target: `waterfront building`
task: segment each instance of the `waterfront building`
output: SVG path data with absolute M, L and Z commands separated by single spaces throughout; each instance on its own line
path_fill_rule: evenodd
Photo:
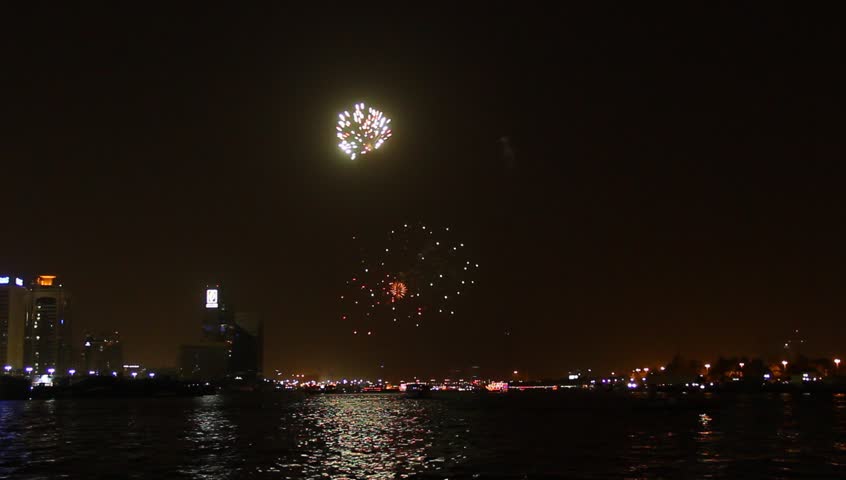
M 24 331 L 29 311 L 30 291 L 25 287 L 23 277 L 6 274 L 0 274 L 0 368 L 9 367 L 8 371 L 24 369 Z
M 60 372 L 66 371 L 70 364 L 71 356 L 71 346 L 70 295 L 59 281 L 55 275 L 40 275 L 31 284 L 30 293 L 29 314 L 26 320 L 24 332 L 24 364 L 28 367 L 32 367 L 35 373 L 43 373 L 52 368 Z
M 225 377 L 227 373 L 228 359 L 228 349 L 226 345 L 218 343 L 216 344 L 186 345 L 180 346 L 179 364 L 180 374 L 183 378 L 201 381 L 219 380 Z
M 82 346 L 82 361 L 84 372 L 107 373 L 119 371 L 123 365 L 123 349 L 118 330 L 106 335 L 95 336 L 90 334 L 86 334 Z
M 223 300 L 223 295 L 224 291 L 219 284 L 208 284 L 205 289 L 204 304 L 205 306 L 203 315 L 202 326 L 203 338 L 208 341 L 215 342 L 226 342 L 230 335 L 234 320 L 231 311 Z
M 255 378 L 261 376 L 263 360 L 263 323 L 257 314 L 239 312 L 234 315 L 234 322 L 231 334 L 229 365 L 229 374 L 248 378 Z
M 183 367 L 183 372 L 191 372 L 193 367 L 188 368 L 192 362 L 195 367 L 201 364 L 206 364 L 205 370 L 217 370 L 211 365 L 216 365 L 218 358 L 218 349 L 225 350 L 225 368 L 222 376 L 249 378 L 255 378 L 261 375 L 263 360 L 263 322 L 256 313 L 236 312 L 229 302 L 224 290 L 218 282 L 205 287 L 202 329 L 206 350 L 187 350 L 187 363 Z

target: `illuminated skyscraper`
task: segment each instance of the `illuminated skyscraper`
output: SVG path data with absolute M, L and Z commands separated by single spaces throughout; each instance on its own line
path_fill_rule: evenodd
M 231 327 L 233 323 L 232 314 L 223 301 L 223 290 L 219 284 L 212 284 L 206 286 L 205 293 L 205 306 L 202 326 L 204 339 L 216 342 L 223 342 L 227 341 Z
M 202 325 L 203 336 L 207 344 L 203 346 L 186 347 L 182 352 L 180 363 L 184 372 L 192 372 L 196 376 L 210 371 L 219 372 L 219 368 L 216 366 L 217 352 L 223 351 L 225 360 L 225 375 L 232 377 L 255 378 L 261 374 L 263 359 L 263 324 L 256 314 L 235 313 L 220 284 L 211 284 L 206 286 L 204 297 L 204 311 Z
M 0 367 L 11 366 L 14 370 L 24 369 L 24 330 L 28 313 L 29 291 L 25 288 L 23 278 L 8 275 L 0 274 Z
M 71 327 L 68 315 L 70 298 L 68 293 L 53 275 L 41 275 L 32 283 L 31 292 L 30 312 L 25 327 L 24 364 L 33 368 L 36 373 L 46 372 L 50 368 L 54 368 L 60 372 L 64 372 L 70 364 L 71 336 Z

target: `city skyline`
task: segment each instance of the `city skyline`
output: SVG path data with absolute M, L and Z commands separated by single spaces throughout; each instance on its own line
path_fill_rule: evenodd
M 268 5 L 267 10 L 169 10 L 167 17 L 118 6 L 100 11 L 67 6 L 23 9 L 4 34 L 3 194 L 11 204 L 0 243 L 0 272 L 60 275 L 74 294 L 75 343 L 84 331 L 121 331 L 125 359 L 153 366 L 174 366 L 181 345 L 197 341 L 208 282 L 222 281 L 241 307 L 259 313 L 265 324 L 265 370 L 370 375 L 428 369 L 440 372 L 476 365 L 500 371 L 525 368 L 541 376 L 588 364 L 596 369 L 667 360 L 680 351 L 697 358 L 764 354 L 799 327 L 812 345 L 827 356 L 846 344 L 839 29 L 785 10 L 649 17 L 634 8 L 597 12 L 562 6 L 562 15 L 520 22 L 532 12 L 515 7 L 483 20 L 428 11 L 414 17 L 397 13 L 388 22 L 353 16 L 344 19 Z M 476 284 L 454 318 L 426 324 L 411 334 L 405 324 L 391 333 L 353 339 L 338 301 L 360 255 L 351 238 L 384 235 L 398 225 L 422 223 L 453 226 L 481 266 Z M 378 105 L 392 120 L 393 136 L 377 151 L 354 160 L 337 148 L 336 114 L 357 102 Z M 365 55 L 345 48 L 352 18 L 377 28 L 383 41 Z
M 378 369 L 366 370 L 323 369 L 306 366 L 298 368 L 287 367 L 263 369 L 264 342 L 263 323 L 252 313 L 238 312 L 233 305 L 231 295 L 223 294 L 228 288 L 219 283 L 208 283 L 202 289 L 204 306 L 196 325 L 198 335 L 187 344 L 179 345 L 175 359 L 158 364 L 141 362 L 135 364 L 189 378 L 253 377 L 258 373 L 269 379 L 303 376 L 316 379 L 367 378 L 401 378 L 474 377 L 535 380 L 546 378 L 564 377 L 573 372 L 595 371 L 594 375 L 601 376 L 604 368 L 604 373 L 634 371 L 630 365 L 650 365 L 655 368 L 681 360 L 693 362 L 707 369 L 711 361 L 718 362 L 731 358 L 751 358 L 777 366 L 789 359 L 792 365 L 798 359 L 804 362 L 825 362 L 840 365 L 841 350 L 823 351 L 796 328 L 786 333 L 779 342 L 754 353 L 721 351 L 708 353 L 703 361 L 679 349 L 671 357 L 629 360 L 627 365 L 607 365 L 597 357 L 578 364 L 554 365 L 538 369 L 541 375 L 531 376 L 534 370 L 518 359 L 510 368 L 494 368 L 477 365 L 455 365 L 448 369 L 420 369 L 416 372 Z M 35 352 L 40 350 L 34 342 L 38 299 L 44 296 L 62 298 L 69 295 L 54 275 L 39 275 L 27 283 L 26 276 L 0 275 L 0 294 L 0 330 L 3 341 L 0 349 L 7 371 L 43 373 L 50 369 L 63 376 L 68 370 L 78 372 L 124 370 L 123 347 L 118 330 L 94 335 L 89 331 L 72 333 L 73 346 L 67 333 L 57 335 L 66 352 L 56 354 L 39 368 Z M 249 333 L 247 338 L 258 339 L 258 346 L 249 346 L 247 352 L 234 355 L 240 359 L 230 366 L 227 357 L 251 344 L 251 339 L 232 350 L 232 342 L 239 332 Z M 12 287 L 25 293 L 17 296 L 27 305 L 21 304 L 26 317 L 16 318 L 13 314 L 15 296 L 8 293 Z M 100 345 L 115 345 L 118 349 L 96 351 L 90 347 Z M 201 356 L 191 361 L 185 356 L 190 352 Z M 19 345 L 17 355 L 11 351 L 9 345 Z M 256 366 L 242 366 L 252 364 L 251 356 L 257 356 Z M 55 319 L 65 321 L 61 309 Z M 92 370 L 92 363 L 106 365 Z M 38 289 L 49 288 L 39 296 Z M 521 368 L 510 373 L 512 367 Z M 196 364 L 192 373 L 191 362 Z

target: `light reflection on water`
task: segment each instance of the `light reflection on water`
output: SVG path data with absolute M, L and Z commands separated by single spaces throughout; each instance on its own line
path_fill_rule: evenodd
M 289 464 L 286 459 L 280 459 L 279 468 L 310 478 L 326 474 L 333 478 L 394 478 L 428 470 L 437 470 L 444 459 L 430 457 L 435 435 L 436 420 L 443 415 L 441 404 L 428 401 L 406 400 L 395 398 L 374 401 L 374 396 L 322 396 L 303 403 L 297 417 L 296 450 L 303 452 Z
M 133 399 L 0 402 L 0 478 L 228 478 L 526 478 L 570 477 L 591 478 L 844 478 L 846 473 L 846 395 L 742 395 L 707 398 L 693 405 L 652 403 L 646 399 L 548 393 L 536 395 L 436 395 L 430 399 L 409 400 L 395 395 L 326 395 L 295 397 L 276 394 L 165 399 Z

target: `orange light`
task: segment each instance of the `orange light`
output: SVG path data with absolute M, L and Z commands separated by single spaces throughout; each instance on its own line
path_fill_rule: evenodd
M 37 277 L 36 282 L 39 286 L 52 286 L 53 282 L 56 278 L 56 276 L 54 275 L 41 275 Z
M 407 286 L 403 282 L 399 281 L 389 282 L 389 291 L 393 299 L 401 299 L 405 297 L 408 291 Z

